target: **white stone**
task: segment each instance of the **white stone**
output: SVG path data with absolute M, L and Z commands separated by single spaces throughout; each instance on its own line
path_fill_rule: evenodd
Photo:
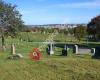
M 54 51 L 50 51 L 50 54 L 54 54 Z
M 75 45 L 75 52 L 76 50 L 75 54 L 78 54 L 78 45 Z
M 17 57 L 18 55 L 21 59 L 22 58 L 24 57 L 20 54 L 17 54 Z
M 54 54 L 52 42 L 50 45 L 50 54 Z

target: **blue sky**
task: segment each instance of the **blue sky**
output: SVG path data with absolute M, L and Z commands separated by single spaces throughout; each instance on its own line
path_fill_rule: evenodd
M 100 0 L 3 0 L 10 3 L 15 4 L 18 6 L 17 8 L 23 16 L 22 15 L 22 19 L 25 23 L 26 24 L 34 25 L 41 24 L 58 24 L 73 23 L 87 23 L 91 20 L 90 19 L 100 14 Z

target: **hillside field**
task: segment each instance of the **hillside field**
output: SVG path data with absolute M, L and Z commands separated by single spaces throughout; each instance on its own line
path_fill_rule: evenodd
M 73 54 L 71 49 L 69 49 L 68 56 L 59 56 L 61 53 L 62 48 L 55 48 L 55 54 L 51 56 L 46 55 L 46 52 L 45 47 L 42 51 L 42 59 L 37 62 L 34 61 L 30 59 L 29 55 L 33 48 L 38 47 L 41 45 L 44 45 L 41 43 L 42 44 L 31 42 L 25 41 L 21 41 L 17 38 L 13 39 L 9 38 L 6 38 L 6 51 L 0 51 L 0 80 L 100 80 L 100 60 L 98 59 L 93 59 L 92 60 L 91 55 L 77 55 Z M 16 53 L 19 53 L 23 55 L 24 56 L 22 59 L 14 60 L 10 60 L 6 58 L 12 53 L 10 53 L 11 47 L 10 47 L 12 43 L 14 43 L 16 47 Z M 34 36 L 33 34 L 34 39 L 37 40 L 35 39 L 39 40 L 40 36 Z M 41 36 L 41 40 L 42 38 L 44 36 Z M 100 43 L 95 43 L 98 44 Z M 72 43 L 74 43 L 73 41 Z M 67 41 L 67 38 L 66 39 Z

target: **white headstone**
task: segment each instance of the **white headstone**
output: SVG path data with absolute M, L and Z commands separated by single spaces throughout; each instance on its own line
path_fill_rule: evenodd
M 53 44 L 51 42 L 50 47 L 50 54 L 54 54 L 53 48 Z
M 78 45 L 75 45 L 75 54 L 78 54 Z

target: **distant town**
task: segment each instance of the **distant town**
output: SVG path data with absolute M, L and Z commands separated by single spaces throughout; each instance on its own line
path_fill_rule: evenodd
M 50 28 L 48 29 L 54 28 L 63 29 L 72 28 L 82 25 L 83 26 L 87 26 L 87 24 L 46 24 L 44 25 L 26 25 L 27 27 L 34 28 L 41 27 L 46 28 Z

